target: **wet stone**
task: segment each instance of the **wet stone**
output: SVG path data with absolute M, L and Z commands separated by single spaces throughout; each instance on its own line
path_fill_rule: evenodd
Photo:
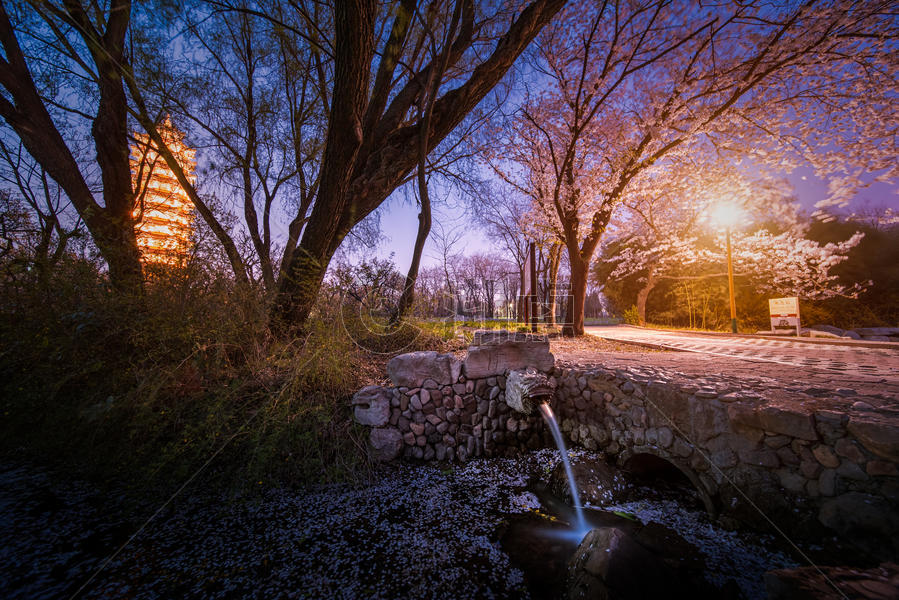
M 791 443 L 791 439 L 789 436 L 781 435 L 774 435 L 772 436 L 766 436 L 764 440 L 765 445 L 771 448 L 778 449 Z
M 808 479 L 817 479 L 818 476 L 822 469 L 821 465 L 817 462 L 806 461 L 802 461 L 799 468 L 803 476 Z
M 859 465 L 848 460 L 843 460 L 840 465 L 836 470 L 837 475 L 844 478 L 859 481 L 863 481 L 868 479 L 868 475 L 863 471 Z
M 663 427 L 658 430 L 658 443 L 662 448 L 666 448 L 670 447 L 673 442 L 673 433 L 669 428 Z
M 856 463 L 860 463 L 865 460 L 865 456 L 856 444 L 847 438 L 842 438 L 836 442 L 834 448 L 837 455 L 847 458 Z
M 778 478 L 783 488 L 790 492 L 798 494 L 803 492 L 805 487 L 805 478 L 799 474 L 786 469 L 781 469 L 777 471 Z
M 899 473 L 896 464 L 891 462 L 880 460 L 870 460 L 866 466 L 866 471 L 869 476 L 885 476 L 896 477 Z
M 790 447 L 786 446 L 775 451 L 776 455 L 783 464 L 795 466 L 799 464 L 800 460 Z M 778 465 L 769 465 L 773 467 Z
M 820 495 L 827 496 L 831 496 L 835 495 L 836 489 L 836 471 L 832 469 L 824 469 L 818 479 Z

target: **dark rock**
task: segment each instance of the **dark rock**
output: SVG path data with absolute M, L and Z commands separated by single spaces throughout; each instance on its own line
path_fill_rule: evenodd
M 840 461 L 831 449 L 830 447 L 823 445 L 817 445 L 811 450 L 814 456 L 820 464 L 827 468 L 835 468 L 839 466 Z
M 858 463 L 864 462 L 865 456 L 856 444 L 848 439 L 844 438 L 837 441 L 834 447 L 837 455 L 847 458 L 853 462 Z
M 899 476 L 899 471 L 895 463 L 879 460 L 870 460 L 866 466 L 866 471 L 869 476 L 889 476 L 894 477 Z
M 882 498 L 858 492 L 849 492 L 836 497 L 824 503 L 819 511 L 818 520 L 825 526 L 875 555 L 887 557 L 898 555 L 893 553 L 899 553 L 899 515 L 889 502 Z
M 638 543 L 621 529 L 607 527 L 591 530 L 584 538 L 569 563 L 569 582 L 567 598 L 572 599 L 604 599 L 667 598 L 671 596 L 671 586 L 677 575 L 661 559 Z
M 847 428 L 850 433 L 866 448 L 873 453 L 894 462 L 899 462 L 899 419 L 889 417 L 885 415 L 869 414 L 851 416 Z
M 369 436 L 370 448 L 370 453 L 373 459 L 380 461 L 391 461 L 398 457 L 403 447 L 403 436 L 397 428 L 389 427 L 372 429 Z
M 843 600 L 847 598 L 862 600 L 899 600 L 899 565 L 892 563 L 882 563 L 879 567 L 868 569 L 844 567 L 817 567 L 813 566 L 770 571 L 765 574 L 765 582 L 769 600 Z
M 808 328 L 813 330 L 826 332 L 841 337 L 845 335 L 845 330 L 831 325 L 823 324 L 817 324 Z

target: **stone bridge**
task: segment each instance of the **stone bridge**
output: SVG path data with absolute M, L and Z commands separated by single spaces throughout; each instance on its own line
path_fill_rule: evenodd
M 797 512 L 818 517 L 817 521 L 841 533 L 881 538 L 883 543 L 899 546 L 899 415 L 839 394 L 781 389 L 757 389 L 727 380 L 704 379 L 700 384 L 658 368 L 609 369 L 599 365 L 556 364 L 546 339 L 505 332 L 479 332 L 465 359 L 430 352 L 405 354 L 387 363 L 393 387 L 366 387 L 354 396 L 356 420 L 373 427 L 370 438 L 374 455 L 385 461 L 401 455 L 415 459 L 464 461 L 474 456 L 510 455 L 522 449 L 554 445 L 539 416 L 516 413 L 505 402 L 506 375 L 511 371 L 531 367 L 547 374 L 556 389 L 551 403 L 569 444 L 603 452 L 609 461 L 626 468 L 648 454 L 672 464 L 694 484 L 711 515 L 722 513 L 748 522 L 772 521 L 797 527 L 812 526 L 807 519 L 797 519 Z

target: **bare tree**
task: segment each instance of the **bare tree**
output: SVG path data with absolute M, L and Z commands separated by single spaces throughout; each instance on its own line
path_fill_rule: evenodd
M 414 141 L 421 138 L 421 119 L 408 120 L 408 114 L 425 92 L 429 74 L 440 67 L 433 60 L 414 73 L 398 78 L 394 74 L 407 48 L 414 4 L 409 0 L 402 1 L 378 52 L 379 17 L 375 0 L 338 1 L 334 8 L 334 76 L 327 134 L 317 195 L 308 224 L 297 248 L 289 259 L 272 314 L 272 325 L 281 329 L 303 325 L 311 310 L 331 256 L 352 227 L 381 204 L 417 165 L 420 154 Z M 456 87 L 446 89 L 434 102 L 427 134 L 428 150 L 436 147 L 504 76 L 521 52 L 563 4 L 565 0 L 536 0 L 523 9 L 505 30 L 497 30 L 497 22 L 477 22 L 475 4 L 470 0 L 458 0 L 461 13 L 460 26 L 450 41 L 447 63 Z M 488 56 L 482 59 L 469 52 L 485 40 L 497 40 Z M 368 78 L 375 73 L 373 86 Z
M 77 1 L 70 0 L 60 4 L 49 2 L 21 3 L 11 17 L 0 3 L 0 41 L 4 54 L 0 62 L 0 115 L 45 172 L 60 186 L 85 224 L 108 266 L 111 284 L 124 293 L 139 295 L 142 291 L 143 278 L 132 213 L 135 196 L 130 169 L 127 100 L 120 67 L 125 62 L 125 46 L 131 20 L 131 3 L 127 0 L 111 0 L 105 8 L 93 3 L 87 8 Z M 77 130 L 86 123 L 90 126 L 93 156 L 89 159 L 78 147 Z M 99 183 L 90 174 L 93 165 L 100 167 Z M 102 188 L 102 205 L 95 196 L 95 186 Z

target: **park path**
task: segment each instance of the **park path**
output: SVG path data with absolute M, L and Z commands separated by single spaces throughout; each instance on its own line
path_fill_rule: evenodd
M 708 335 L 622 326 L 594 326 L 585 328 L 585 333 L 609 340 L 642 344 L 647 346 L 764 363 L 797 368 L 802 371 L 818 371 L 899 382 L 899 350 L 886 344 L 883 348 L 867 345 L 817 343 L 713 334 Z

